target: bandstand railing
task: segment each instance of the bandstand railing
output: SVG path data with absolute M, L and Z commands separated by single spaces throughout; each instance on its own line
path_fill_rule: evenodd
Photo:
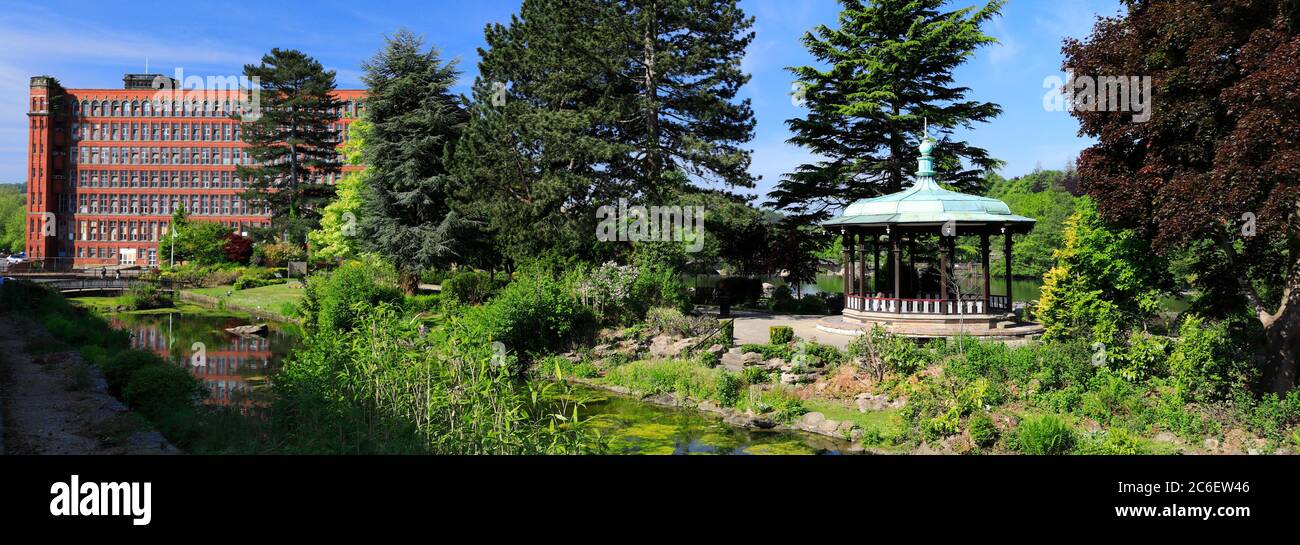
M 899 298 L 853 294 L 846 297 L 845 307 L 850 310 L 862 312 L 891 313 L 913 315 L 960 315 L 985 314 L 991 309 L 998 309 L 997 305 L 989 304 L 981 297 L 957 299 L 953 298 L 945 299 L 937 297 L 927 298 Z M 1006 304 L 1006 296 L 990 296 L 990 304 L 995 297 L 1000 297 L 1002 304 Z

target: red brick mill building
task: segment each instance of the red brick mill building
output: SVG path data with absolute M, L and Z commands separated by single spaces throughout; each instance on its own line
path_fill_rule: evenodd
M 239 108 L 240 91 L 160 91 L 153 86 L 158 74 L 127 74 L 122 89 L 66 89 L 49 76 L 31 77 L 29 113 L 28 221 L 26 251 L 32 264 L 50 270 L 126 265 L 153 267 L 168 259 L 164 242 L 172 211 L 183 205 L 195 220 L 220 222 L 239 234 L 270 223 L 270 211 L 247 203 L 239 195 L 247 189 L 234 170 L 252 161 L 241 138 L 241 123 L 230 118 Z M 338 90 L 335 95 L 345 103 L 334 126 L 340 145 L 347 138 L 347 127 L 360 114 L 363 90 Z M 342 172 L 323 180 L 332 184 Z M 344 172 L 360 168 L 345 165 Z

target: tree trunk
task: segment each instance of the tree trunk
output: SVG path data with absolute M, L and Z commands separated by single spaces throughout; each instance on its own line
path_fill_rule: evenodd
M 410 271 L 401 271 L 399 274 L 399 286 L 407 296 L 412 296 L 418 294 L 418 286 L 420 278 L 418 274 Z
M 646 109 L 644 113 L 647 133 L 646 155 L 648 183 L 657 191 L 659 187 L 661 170 L 659 113 L 657 87 L 659 75 L 656 71 L 657 7 L 656 2 L 650 2 L 643 10 L 643 17 L 646 17 L 643 38 L 643 51 L 645 71 L 644 77 Z

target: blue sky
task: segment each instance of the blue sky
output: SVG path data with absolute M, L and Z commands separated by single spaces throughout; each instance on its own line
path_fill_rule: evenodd
M 233 75 L 273 47 L 296 48 L 311 54 L 338 73 L 339 87 L 360 88 L 360 64 L 380 47 L 384 36 L 403 26 L 423 35 L 449 58 L 459 59 L 464 73 L 460 89 L 466 93 L 474 75 L 485 24 L 507 20 L 518 8 L 519 0 L 373 2 L 271 2 L 213 1 L 108 3 L 91 1 L 43 2 L 0 0 L 0 107 L 0 182 L 21 182 L 26 168 L 26 108 L 30 76 L 50 74 L 71 88 L 120 88 L 123 73 L 144 71 L 147 58 L 150 70 L 171 75 L 178 66 L 187 75 Z M 959 84 L 972 88 L 972 98 L 1000 103 L 1005 114 L 962 135 L 1006 162 L 1003 175 L 1021 175 L 1037 168 L 1060 168 L 1090 142 L 1077 136 L 1077 123 L 1064 112 L 1044 110 L 1044 78 L 1060 74 L 1062 38 L 1085 36 L 1095 16 L 1119 13 L 1119 0 L 1010 0 L 1001 17 L 985 29 L 1002 43 L 982 49 L 954 74 Z M 792 78 L 784 68 L 812 62 L 798 39 L 816 24 L 834 24 L 839 5 L 832 0 L 741 0 L 745 10 L 756 18 L 756 37 L 747 54 L 744 67 L 753 75 L 742 97 L 752 99 L 757 121 L 752 172 L 762 176 L 756 191 L 762 197 L 784 173 L 811 159 L 807 152 L 784 142 L 789 136 L 784 121 L 800 113 L 789 97 Z M 254 12 L 267 5 L 276 5 L 277 12 Z

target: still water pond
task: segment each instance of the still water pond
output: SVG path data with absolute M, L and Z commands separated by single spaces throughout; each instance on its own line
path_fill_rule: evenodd
M 268 379 L 279 369 L 281 361 L 298 342 L 299 334 L 295 326 L 267 322 L 268 330 L 265 336 L 242 336 L 231 333 L 225 329 L 257 322 L 236 315 L 177 312 L 173 313 L 117 314 L 110 316 L 110 323 L 116 328 L 130 332 L 132 348 L 152 351 L 187 369 L 204 382 L 210 392 L 205 404 L 247 407 L 265 404 L 268 400 Z
M 269 401 L 269 382 L 285 357 L 300 341 L 297 327 L 270 322 L 266 337 L 246 337 L 227 332 L 227 328 L 249 324 L 251 319 L 237 315 L 203 312 L 175 312 L 142 314 L 115 314 L 109 319 L 115 328 L 131 332 L 131 343 L 134 348 L 152 351 L 187 369 L 203 381 L 209 390 L 208 404 L 251 408 L 264 405 Z M 802 433 L 757 431 L 730 426 L 713 416 L 693 410 L 662 407 L 589 389 L 581 389 L 577 393 L 588 402 L 579 413 L 593 418 L 593 424 L 618 452 L 628 454 L 832 454 L 844 452 L 849 444 L 831 438 Z M 205 360 L 195 359 L 201 348 Z

